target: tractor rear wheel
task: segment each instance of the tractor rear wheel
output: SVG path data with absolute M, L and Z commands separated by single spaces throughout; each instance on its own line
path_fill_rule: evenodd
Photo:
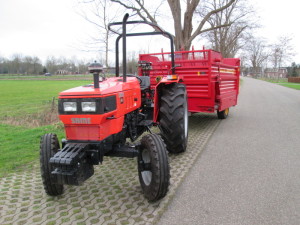
M 162 91 L 160 107 L 159 118 L 161 134 L 167 146 L 167 150 L 171 153 L 180 153 L 185 151 L 187 146 L 188 134 L 188 116 L 187 95 L 185 85 L 177 83 L 172 84 L 164 86 Z
M 226 109 L 222 111 L 217 111 L 218 120 L 219 119 L 226 119 L 228 116 L 229 112 L 229 108 Z
M 164 197 L 168 191 L 170 176 L 169 166 L 167 153 L 164 142 L 159 135 L 155 134 L 148 134 L 142 138 L 141 143 L 140 153 L 138 157 L 138 171 L 139 179 L 145 198 L 152 202 L 160 199 Z
M 41 176 L 43 181 L 43 185 L 45 190 L 48 195 L 54 196 L 61 195 L 63 192 L 63 186 L 64 185 L 55 183 L 52 176 L 51 175 L 52 170 L 53 172 L 53 168 L 49 162 L 50 158 L 55 155 L 59 148 L 59 144 L 58 140 L 57 135 L 52 133 L 49 133 L 42 136 L 40 144 L 40 164 Z

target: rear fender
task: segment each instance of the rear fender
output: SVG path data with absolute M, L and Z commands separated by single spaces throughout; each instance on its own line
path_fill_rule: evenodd
M 155 87 L 154 102 L 154 109 L 153 118 L 153 122 L 158 122 L 158 118 L 160 105 L 161 91 L 164 87 L 165 86 L 174 83 L 178 83 L 183 81 L 178 77 L 177 79 L 172 80 L 168 80 L 167 77 L 163 77 L 160 81 Z

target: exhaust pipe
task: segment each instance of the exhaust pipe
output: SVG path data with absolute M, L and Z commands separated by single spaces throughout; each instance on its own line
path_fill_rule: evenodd
M 99 74 L 103 71 L 103 67 L 99 62 L 98 64 L 95 60 L 95 62 L 89 65 L 88 68 L 89 72 L 93 74 L 94 85 L 94 89 L 99 89 Z
M 94 83 L 94 89 L 95 89 L 99 88 L 99 73 L 93 73 Z

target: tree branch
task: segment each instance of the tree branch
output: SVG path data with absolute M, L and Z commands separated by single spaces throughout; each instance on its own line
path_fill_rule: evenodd
M 200 23 L 199 25 L 193 34 L 189 39 L 189 41 L 191 41 L 197 36 L 205 31 L 205 32 L 207 31 L 214 30 L 211 28 L 203 30 L 202 30 L 204 25 L 212 15 L 217 13 L 227 8 L 235 2 L 237 0 L 230 0 L 227 4 L 217 9 L 213 10 L 206 14 L 206 15 Z M 218 28 L 219 28 L 219 26 L 215 27 Z M 225 26 L 220 26 L 223 27 Z M 228 26 L 227 24 L 226 26 Z
M 135 0 L 141 8 L 146 14 L 148 18 L 149 18 L 151 22 L 157 25 L 157 22 L 154 18 L 154 16 L 153 18 L 149 12 L 140 1 L 141 0 Z
M 119 4 L 128 9 L 130 9 L 134 11 L 143 21 L 150 22 L 155 24 L 158 25 L 157 21 L 155 19 L 149 12 L 145 7 L 144 5 L 144 1 L 139 0 L 135 0 L 135 1 L 139 6 L 141 8 L 138 8 L 132 5 L 130 6 L 124 3 L 120 0 L 111 0 L 111 1 Z M 155 31 L 161 31 L 158 29 L 154 28 Z M 142 14 L 143 12 L 145 13 L 147 17 L 146 17 Z
M 208 28 L 200 31 L 200 33 L 198 35 L 202 33 L 203 33 L 217 29 L 230 26 L 234 23 L 228 23 L 230 24 L 225 24 L 221 25 Z

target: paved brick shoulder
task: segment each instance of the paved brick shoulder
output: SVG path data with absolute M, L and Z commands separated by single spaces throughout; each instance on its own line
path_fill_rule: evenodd
M 196 114 L 190 117 L 189 126 L 189 139 L 188 148 L 185 153 L 177 155 L 169 155 L 171 170 L 171 182 L 170 189 L 167 196 L 159 202 L 153 203 L 149 203 L 143 196 L 138 179 L 136 159 L 116 158 L 105 158 L 103 164 L 95 167 L 95 174 L 81 186 L 66 186 L 64 194 L 58 197 L 50 197 L 45 194 L 43 188 L 38 163 L 32 171 L 24 171 L 23 173 L 13 174 L 0 180 L 0 224 L 45 224 L 49 225 L 54 224 L 153 224 L 158 220 L 173 196 L 177 188 L 201 152 L 206 143 L 219 123 L 215 114 Z

